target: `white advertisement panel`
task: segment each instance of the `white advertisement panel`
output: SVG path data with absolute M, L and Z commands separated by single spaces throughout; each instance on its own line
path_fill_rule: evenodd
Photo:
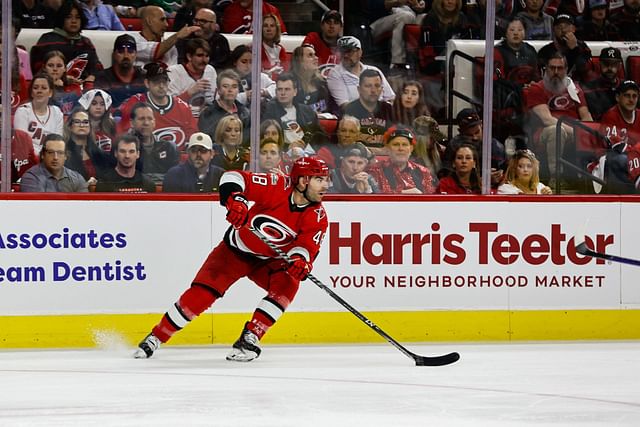
M 587 242 L 598 251 L 640 257 L 635 231 L 627 231 L 639 212 L 636 204 L 581 202 L 375 202 L 325 202 L 331 224 L 312 273 L 360 310 L 454 310 L 483 309 L 500 310 L 614 308 L 629 307 L 640 303 L 633 267 L 586 258 L 576 253 L 572 235 L 587 226 Z M 212 201 L 32 201 L 0 201 L 4 219 L 0 225 L 0 315 L 29 314 L 148 313 L 164 312 L 188 285 L 211 248 L 221 240 L 227 226 L 224 209 Z M 251 312 L 264 293 L 245 280 L 235 286 L 214 307 L 217 312 Z M 310 282 L 305 282 L 289 311 L 343 311 L 341 307 Z

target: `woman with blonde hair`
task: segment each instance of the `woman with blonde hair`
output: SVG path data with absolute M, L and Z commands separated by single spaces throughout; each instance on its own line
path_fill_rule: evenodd
M 552 194 L 552 189 L 539 181 L 539 162 L 531 150 L 518 150 L 510 160 L 507 168 L 505 182 L 498 187 L 497 194 Z
M 213 145 L 214 156 L 212 160 L 213 164 L 227 170 L 245 170 L 249 162 L 249 150 L 241 146 L 243 138 L 243 124 L 239 117 L 235 115 L 228 115 L 219 120 L 215 133 L 215 142 Z

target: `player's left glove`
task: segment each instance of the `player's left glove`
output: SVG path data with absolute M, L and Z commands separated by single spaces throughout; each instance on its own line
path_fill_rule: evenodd
M 305 280 L 312 269 L 312 264 L 304 259 L 303 257 L 294 255 L 292 258 L 292 261 L 287 269 L 288 274 L 292 276 L 295 279 L 301 281 Z

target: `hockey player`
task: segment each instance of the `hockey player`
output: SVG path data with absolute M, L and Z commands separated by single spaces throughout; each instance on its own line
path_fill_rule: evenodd
M 329 184 L 329 170 L 324 161 L 314 157 L 305 157 L 297 160 L 293 165 L 290 177 L 284 175 L 231 171 L 225 173 L 220 180 L 220 200 L 227 210 L 226 220 L 231 223 L 221 243 L 213 249 L 193 280 L 190 287 L 164 315 L 160 321 L 142 341 L 134 354 L 134 358 L 149 358 L 164 343 L 222 296 L 240 278 L 247 277 L 268 293 L 259 303 L 250 321 L 246 323 L 226 360 L 248 362 L 260 356 L 259 341 L 284 312 L 295 297 L 301 280 L 305 279 L 311 270 L 328 225 L 327 217 L 321 202 Z M 254 234 L 251 228 L 257 229 L 290 256 L 294 260 L 290 264 L 280 258 Z M 255 202 L 249 209 L 248 200 Z

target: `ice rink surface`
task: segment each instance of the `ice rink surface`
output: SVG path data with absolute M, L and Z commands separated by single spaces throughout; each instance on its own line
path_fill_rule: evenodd
M 640 342 L 512 344 L 490 344 L 406 345 L 413 352 L 428 355 L 460 351 L 462 360 L 447 367 L 416 367 L 411 360 L 388 344 L 361 346 L 265 346 L 259 360 L 245 364 L 224 361 L 227 347 L 163 347 L 150 360 L 135 360 L 130 357 L 133 350 L 113 341 L 98 350 L 22 351 L 0 351 L 0 426 L 403 426 L 640 426 Z

